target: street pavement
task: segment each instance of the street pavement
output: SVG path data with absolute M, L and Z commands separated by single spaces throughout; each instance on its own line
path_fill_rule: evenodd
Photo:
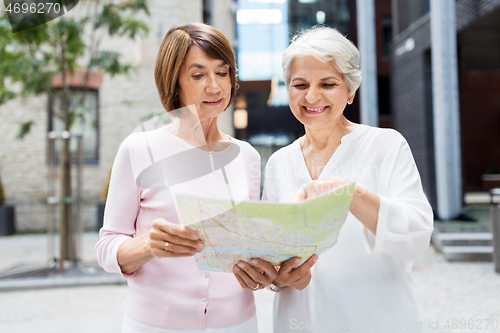
M 448 262 L 431 246 L 426 253 L 415 261 L 413 270 L 415 295 L 420 308 L 424 332 L 490 332 L 500 333 L 500 274 L 495 273 L 492 262 Z M 121 284 L 71 287 L 44 289 L 31 289 L 0 292 L 0 333 L 119 333 L 123 316 L 122 304 L 127 292 L 127 285 Z M 43 263 L 48 260 L 48 247 L 47 236 L 43 234 L 31 235 L 0 236 L 0 271 L 17 264 Z M 260 333 L 272 333 L 272 303 L 273 293 L 266 290 L 255 292 Z M 82 238 L 81 246 L 82 260 L 87 263 L 97 262 L 94 247 L 98 237 L 97 233 L 85 233 Z

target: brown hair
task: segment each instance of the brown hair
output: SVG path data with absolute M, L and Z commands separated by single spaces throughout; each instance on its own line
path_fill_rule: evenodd
M 156 60 L 155 69 L 155 80 L 159 95 L 162 103 L 167 112 L 172 111 L 181 107 L 178 95 L 178 80 L 180 68 L 190 47 L 194 45 L 205 51 L 207 55 L 215 59 L 223 60 L 230 67 L 231 91 L 231 96 L 228 106 L 232 104 L 235 99 L 237 87 L 236 74 L 236 62 L 235 57 L 229 42 L 225 36 L 218 30 L 210 26 L 199 23 L 191 23 L 186 25 L 174 27 L 169 30 L 165 36 L 160 46 Z

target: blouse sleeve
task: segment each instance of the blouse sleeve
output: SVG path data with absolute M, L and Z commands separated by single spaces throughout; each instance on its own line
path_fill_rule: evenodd
M 103 226 L 100 231 L 100 239 L 96 245 L 97 258 L 100 266 L 106 271 L 112 273 L 122 273 L 117 258 L 118 247 L 127 239 L 134 237 L 136 230 L 135 225 L 140 206 L 140 191 L 134 180 L 129 150 L 126 139 L 120 147 L 113 164 L 108 193 L 105 209 Z M 129 277 L 134 274 L 123 274 L 124 277 Z
M 364 226 L 364 234 L 366 249 L 371 253 L 382 253 L 394 257 L 406 260 L 412 260 L 424 253 L 429 245 L 433 229 L 433 214 L 432 209 L 423 191 L 419 174 L 408 144 L 400 134 L 396 132 L 400 139 L 394 141 L 400 143 L 398 147 L 394 147 L 384 160 L 380 169 L 377 191 L 380 198 L 380 205 L 376 230 L 376 236 Z

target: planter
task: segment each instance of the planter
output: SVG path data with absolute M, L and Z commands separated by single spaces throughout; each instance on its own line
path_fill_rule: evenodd
M 104 213 L 105 207 L 105 203 L 100 202 L 96 205 L 98 205 L 97 210 L 97 216 L 96 227 L 96 231 L 98 231 L 102 228 L 103 224 Z
M 482 178 L 482 182 L 483 188 L 484 191 L 488 191 L 493 188 L 500 188 L 500 174 L 483 174 L 481 178 Z
M 2 236 L 11 235 L 15 233 L 15 213 L 14 206 L 12 205 L 0 205 L 0 236 Z

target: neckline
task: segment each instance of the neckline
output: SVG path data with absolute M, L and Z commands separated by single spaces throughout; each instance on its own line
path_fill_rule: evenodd
M 370 127 L 363 124 L 359 124 L 353 131 L 345 135 L 341 138 L 341 142 L 339 146 L 332 155 L 324 166 L 316 180 L 320 179 L 324 177 L 325 170 L 327 170 L 334 160 L 339 159 L 343 153 L 353 141 L 364 133 Z M 309 171 L 307 167 L 300 143 L 300 137 L 293 142 L 296 152 L 298 160 L 302 165 L 309 181 L 313 180 Z
M 224 149 L 218 151 L 210 150 L 205 150 L 195 146 L 170 132 L 165 125 L 165 126 L 160 127 L 169 135 L 175 138 L 179 141 L 192 148 L 192 149 L 196 149 L 205 152 L 209 154 L 214 154 L 226 152 L 230 150 L 236 143 L 235 144 L 235 139 L 229 135 L 225 133 L 224 134 L 228 137 L 230 141 L 228 147 Z

